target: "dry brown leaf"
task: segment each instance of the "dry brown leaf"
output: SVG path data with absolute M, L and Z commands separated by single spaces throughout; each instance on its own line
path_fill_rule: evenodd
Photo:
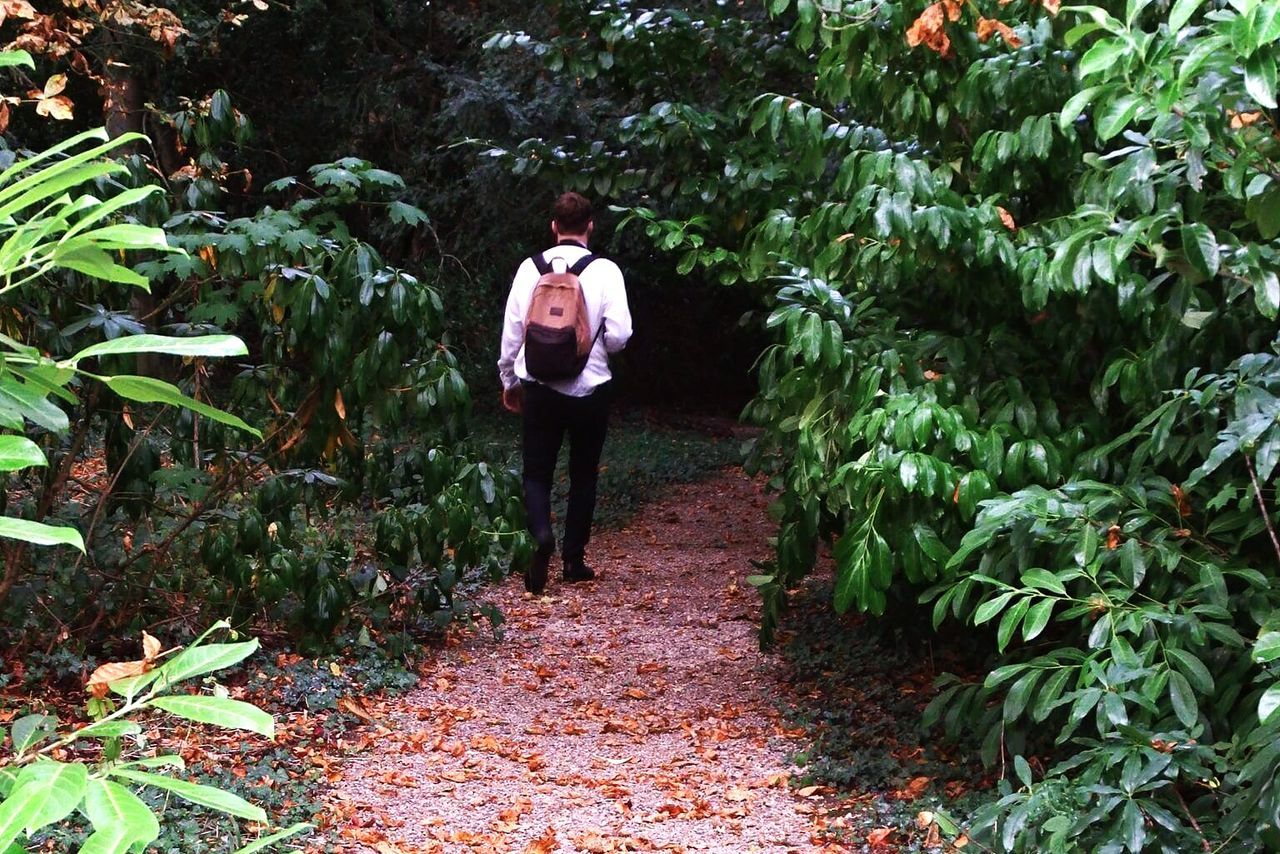
M 948 12 L 943 2 L 937 2 L 926 8 L 907 30 L 906 37 L 909 46 L 913 48 L 922 45 L 946 58 L 950 58 L 953 54 L 950 40 L 945 31 L 945 22 Z
M 70 99 L 62 95 L 51 97 L 43 97 L 38 100 L 36 106 L 37 113 L 42 116 L 50 117 L 56 120 L 71 120 L 74 116 L 74 105 Z
M 980 42 L 985 43 L 994 35 L 998 34 L 1009 48 L 1015 48 L 1022 47 L 1022 41 L 1008 25 L 998 20 L 979 17 L 977 27 L 977 35 Z
M 558 848 L 557 838 L 553 827 L 547 827 L 544 833 L 539 837 L 531 842 L 524 850 L 524 854 L 551 854 Z
M 152 669 L 153 663 L 142 659 L 141 661 L 115 662 L 100 665 L 91 675 L 86 686 L 87 690 L 96 698 L 104 698 L 107 694 L 111 683 L 124 679 L 141 675 Z
M 28 20 L 35 20 L 37 13 L 35 9 L 27 0 L 3 0 L 0 4 L 0 9 L 5 17 L 11 17 L 20 18 Z M 4 20 L 1 16 L 0 20 Z
M 367 722 L 372 723 L 376 722 L 375 718 L 355 699 L 351 697 L 343 697 L 338 700 L 337 705 L 340 710 L 345 711 Z
M 928 787 L 932 778 L 925 776 L 917 776 L 910 781 L 906 787 L 895 792 L 894 796 L 902 800 L 914 800 L 920 797 Z
M 1236 130 L 1256 124 L 1262 117 L 1262 112 L 1248 112 L 1242 113 L 1231 110 L 1226 111 L 1230 119 L 1230 128 Z
M 887 848 L 892 844 L 891 839 L 894 831 L 893 828 L 882 827 L 870 831 L 867 836 L 867 842 L 873 848 Z
M 145 631 L 142 631 L 142 643 L 144 655 L 144 659 L 149 662 L 154 662 L 160 655 L 163 648 L 160 641 Z
M 996 207 L 1001 222 L 1009 231 L 1017 233 L 1017 225 L 1009 211 L 1000 206 Z

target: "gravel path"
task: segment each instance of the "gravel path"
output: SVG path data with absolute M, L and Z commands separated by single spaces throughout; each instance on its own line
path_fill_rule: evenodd
M 492 594 L 508 620 L 505 640 L 496 644 L 485 629 L 460 635 L 441 655 L 422 688 L 396 703 L 376 748 L 344 768 L 331 802 L 350 852 L 413 854 L 421 852 L 812 852 L 813 807 L 787 789 L 787 752 L 798 747 L 774 708 L 783 691 L 777 660 L 758 651 L 755 633 L 758 597 L 743 579 L 753 571 L 748 559 L 766 557 L 771 529 L 759 485 L 733 470 L 701 483 L 674 488 L 663 500 L 647 506 L 628 528 L 598 535 L 588 557 L 601 576 L 594 584 L 560 584 L 556 562 L 545 598 L 527 596 L 516 577 Z

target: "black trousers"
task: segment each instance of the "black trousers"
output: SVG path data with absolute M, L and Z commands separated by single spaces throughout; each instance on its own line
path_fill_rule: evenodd
M 584 558 L 595 508 L 600 458 L 605 440 L 612 391 L 608 382 L 583 398 L 564 395 L 540 384 L 526 381 L 523 385 L 523 480 L 528 526 L 539 552 L 547 555 L 555 550 L 555 538 L 551 523 L 551 492 L 557 458 L 566 433 L 569 439 L 569 471 L 570 485 L 562 551 L 563 560 L 572 563 L 581 562 Z

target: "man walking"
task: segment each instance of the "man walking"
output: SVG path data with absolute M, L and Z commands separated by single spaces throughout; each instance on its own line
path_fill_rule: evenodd
M 566 582 L 590 581 L 596 575 L 584 560 L 595 507 L 599 463 L 606 433 L 611 391 L 610 353 L 621 351 L 633 333 L 622 273 L 613 261 L 592 255 L 587 248 L 594 228 L 591 203 L 582 195 L 566 191 L 553 204 L 551 229 L 556 245 L 522 263 L 516 273 L 507 302 L 498 368 L 503 387 L 502 402 L 508 410 L 523 416 L 524 493 L 529 528 L 536 545 L 535 556 L 524 577 L 526 590 L 536 595 L 544 591 L 556 540 L 551 525 L 550 495 L 555 466 L 564 437 L 568 433 L 570 490 L 562 544 L 563 578 Z M 550 273 L 573 273 L 581 287 L 581 305 L 590 334 L 585 363 L 577 374 L 556 379 L 539 378 L 527 363 L 526 327 L 535 291 Z M 566 309 L 550 308 L 553 315 Z

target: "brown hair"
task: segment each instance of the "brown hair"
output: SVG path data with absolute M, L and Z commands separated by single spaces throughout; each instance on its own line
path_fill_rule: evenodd
M 560 232 L 564 234 L 584 234 L 593 218 L 592 206 L 590 200 L 575 192 L 570 191 L 562 194 L 557 198 L 552 208 L 552 218 Z

